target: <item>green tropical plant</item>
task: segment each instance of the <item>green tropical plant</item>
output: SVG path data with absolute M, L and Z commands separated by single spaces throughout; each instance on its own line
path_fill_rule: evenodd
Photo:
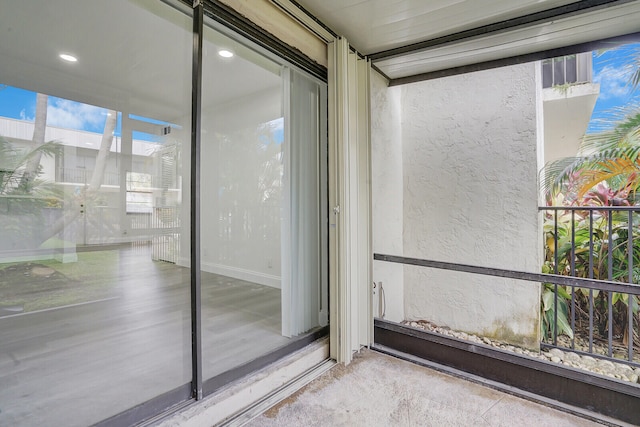
M 578 277 L 629 282 L 629 252 L 631 249 L 631 283 L 640 283 L 640 228 L 632 227 L 632 247 L 629 249 L 629 235 L 628 212 L 610 212 L 594 210 L 591 218 L 588 211 L 577 210 L 572 214 L 568 211 L 560 211 L 557 216 L 550 214 L 546 214 L 544 228 L 545 250 L 545 261 L 542 272 Z M 625 334 L 628 323 L 628 313 L 629 295 L 617 292 L 608 293 L 584 288 L 573 288 L 558 285 L 558 333 L 570 335 L 565 317 L 571 313 L 566 304 L 573 294 L 576 301 L 575 321 L 588 322 L 589 298 L 593 298 L 593 322 L 596 332 L 604 338 L 608 329 L 608 321 L 609 299 L 611 299 L 613 323 L 612 327 L 615 334 Z M 549 322 L 553 322 L 553 311 L 547 312 L 553 296 L 554 287 L 545 285 L 542 298 L 543 336 L 549 338 L 552 332 Z M 607 201 L 606 195 L 593 191 L 582 200 L 583 204 Z M 639 297 L 633 297 L 633 313 L 637 315 L 640 302 Z M 611 247 L 611 258 L 608 257 Z
M 569 310 L 567 301 L 571 297 L 562 286 L 557 286 L 558 304 L 557 324 L 556 322 L 556 305 L 555 303 L 556 289 L 551 283 L 544 283 L 541 300 L 542 320 L 540 324 L 541 328 L 541 338 L 548 339 L 554 336 L 554 328 L 556 324 L 558 328 L 557 335 L 564 334 L 573 339 L 573 333 L 569 321 Z

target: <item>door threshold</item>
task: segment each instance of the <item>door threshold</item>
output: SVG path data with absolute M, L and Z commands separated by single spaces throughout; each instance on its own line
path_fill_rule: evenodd
M 312 343 L 274 363 L 250 375 L 228 385 L 199 401 L 194 401 L 180 411 L 172 414 L 157 423 L 152 424 L 158 427 L 209 427 L 213 425 L 240 426 L 248 422 L 272 406 L 283 400 L 334 366 L 335 362 L 329 359 L 329 338 L 323 338 Z

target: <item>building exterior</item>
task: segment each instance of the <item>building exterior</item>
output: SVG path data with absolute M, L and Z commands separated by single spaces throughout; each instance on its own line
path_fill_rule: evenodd
M 592 53 L 588 52 L 542 61 L 542 89 L 544 119 L 545 139 L 544 156 L 545 163 L 564 157 L 571 157 L 577 154 L 579 144 L 586 132 L 591 115 L 600 91 L 598 83 L 593 83 L 592 70 Z

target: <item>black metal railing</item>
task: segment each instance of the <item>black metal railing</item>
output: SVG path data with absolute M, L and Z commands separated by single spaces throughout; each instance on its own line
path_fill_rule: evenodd
M 578 286 L 560 288 L 563 284 L 551 282 L 553 289 L 554 318 L 551 337 L 543 341 L 543 346 L 559 347 L 559 326 L 561 305 L 566 304 L 571 334 L 569 346 L 572 350 L 601 356 L 594 351 L 594 341 L 606 341 L 606 357 L 615 359 L 614 348 L 624 349 L 628 362 L 640 366 L 634 359 L 634 337 L 638 332 L 638 294 L 628 291 L 629 285 L 636 287 L 640 280 L 640 223 L 634 227 L 634 218 L 640 211 L 640 206 L 610 206 L 568 207 L 564 206 L 550 207 L 546 206 L 538 208 L 544 213 L 545 263 L 543 270 L 551 271 L 556 275 L 604 280 L 618 284 L 611 288 L 606 289 L 602 287 L 590 288 L 586 292 Z M 585 327 L 579 328 L 576 322 L 587 323 L 587 345 L 576 345 L 576 337 Z

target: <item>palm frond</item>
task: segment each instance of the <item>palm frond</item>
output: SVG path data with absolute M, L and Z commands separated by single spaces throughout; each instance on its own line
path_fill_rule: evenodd
M 627 175 L 640 172 L 640 145 L 606 149 L 588 156 L 563 158 L 546 164 L 541 173 L 542 190 L 547 194 L 554 195 L 571 185 L 579 198 L 588 191 L 600 182 L 622 175 Z
M 597 133 L 589 134 L 585 135 L 580 147 L 580 152 L 586 154 L 601 150 L 627 146 L 640 145 L 640 106 L 637 102 L 621 107 L 609 110 L 606 115 L 594 122 L 594 128 L 598 129 Z
M 602 58 L 602 64 L 613 67 L 621 71 L 627 79 L 627 89 L 630 96 L 638 89 L 640 82 L 640 44 L 636 43 L 631 44 L 615 45 L 607 48 L 596 50 L 596 56 Z M 607 55 L 612 52 L 617 52 L 617 54 Z
M 23 173 L 24 167 L 30 159 L 39 153 L 46 157 L 50 157 L 63 154 L 63 146 L 59 143 L 55 141 L 50 141 L 30 150 L 16 150 L 11 143 L 4 138 L 0 138 L 0 194 L 6 194 L 12 191 L 19 183 Z
M 639 68 L 634 71 L 630 77 L 630 84 L 632 88 L 633 91 L 637 90 L 639 85 L 640 85 L 640 68 Z
M 544 193 L 554 195 L 560 192 L 579 168 L 583 161 L 583 157 L 565 157 L 546 163 L 542 170 L 540 172 L 539 180 Z
M 49 141 L 33 149 L 22 152 L 20 154 L 17 158 L 18 165 L 24 165 L 29 159 L 33 157 L 39 153 L 46 157 L 52 157 L 63 154 L 63 146 L 59 142 L 55 141 Z
M 628 82 L 632 92 L 638 89 L 640 85 L 640 50 L 636 49 L 633 55 L 630 55 L 630 66 L 631 70 L 629 78 L 629 82 Z
M 610 160 L 600 162 L 593 168 L 581 171 L 579 183 L 576 189 L 577 198 L 582 198 L 591 188 L 604 181 L 608 181 L 616 177 L 624 175 L 629 175 L 640 171 L 640 167 L 637 163 L 631 162 L 625 159 L 608 159 Z

